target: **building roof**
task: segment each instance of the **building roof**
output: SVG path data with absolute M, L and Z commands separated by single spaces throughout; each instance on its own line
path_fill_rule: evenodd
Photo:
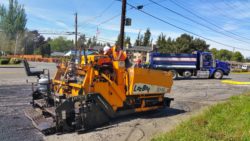
M 128 51 L 132 51 L 137 52 L 138 51 L 145 52 L 149 52 L 153 51 L 152 47 L 140 46 L 134 46 L 130 48 L 125 48 L 124 50 Z
M 68 51 L 65 55 L 64 53 L 64 56 L 68 56 L 75 55 L 75 51 L 73 50 Z M 95 54 L 97 53 L 95 51 L 91 51 L 87 50 L 86 53 L 86 55 L 90 55 Z M 77 51 L 77 55 L 78 57 L 80 52 L 78 51 Z M 84 55 L 84 51 L 83 52 L 82 50 L 81 55 Z
M 54 52 L 50 54 L 52 55 L 50 56 L 64 56 L 66 54 L 62 52 Z
M 124 47 L 124 50 L 127 51 L 131 51 L 136 52 L 140 51 L 145 52 L 149 52 L 153 51 L 152 47 L 140 46 L 133 46 L 129 48 Z M 104 46 L 95 46 L 91 48 L 88 50 L 98 51 L 103 50 Z
M 98 51 L 103 50 L 104 46 L 96 46 L 89 48 L 89 50 Z

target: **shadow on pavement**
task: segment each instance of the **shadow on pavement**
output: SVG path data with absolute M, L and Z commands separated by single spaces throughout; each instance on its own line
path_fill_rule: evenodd
M 187 111 L 183 110 L 172 108 L 167 108 L 163 109 L 160 109 L 152 111 L 144 112 L 140 113 L 136 113 L 124 116 L 118 117 L 114 119 L 108 124 L 105 124 L 107 125 L 96 129 L 90 130 L 83 132 L 78 132 L 78 134 L 87 133 L 93 131 L 101 131 L 107 129 L 116 127 L 121 123 L 126 122 L 137 119 L 153 119 L 167 117 L 173 116 L 184 113 Z

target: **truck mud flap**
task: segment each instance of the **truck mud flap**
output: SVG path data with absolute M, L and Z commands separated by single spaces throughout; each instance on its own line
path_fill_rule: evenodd
M 53 119 L 52 117 L 46 118 L 43 116 L 43 111 L 39 109 L 29 108 L 24 111 L 26 117 L 28 117 L 32 122 L 35 127 L 44 134 L 47 135 L 54 134 L 56 132 L 55 123 L 54 124 Z

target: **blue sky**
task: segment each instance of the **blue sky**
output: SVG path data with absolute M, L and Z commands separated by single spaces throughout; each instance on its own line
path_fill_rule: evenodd
M 169 11 L 154 4 L 148 0 L 127 0 L 130 4 L 137 5 L 145 5 L 143 10 L 156 16 L 161 18 L 170 23 L 210 39 L 226 44 L 240 48 L 248 49 L 250 50 L 250 31 L 249 33 L 250 25 L 250 1 L 246 0 L 189 0 L 191 1 L 183 0 L 172 0 L 183 6 L 217 26 L 217 28 L 182 9 L 169 0 L 153 0 L 179 13 L 216 30 L 221 33 L 217 33 L 177 15 Z M 121 2 L 114 0 L 18 0 L 20 4 L 24 5 L 27 15 L 28 20 L 27 24 L 27 28 L 31 30 L 37 29 L 42 32 L 57 32 L 74 31 L 74 13 L 78 11 L 79 19 L 79 31 L 89 36 L 96 35 L 97 26 L 99 31 L 98 39 L 107 39 L 112 41 L 116 40 L 117 36 L 119 32 L 120 18 L 119 16 L 104 24 L 99 24 L 113 17 L 121 12 Z M 156 20 L 138 11 L 127 6 L 127 17 L 132 18 L 132 26 L 126 27 L 126 35 L 130 36 L 133 42 L 140 30 L 142 33 L 149 27 L 152 33 L 152 37 L 155 41 L 160 33 L 163 33 L 170 37 L 175 38 L 185 32 L 164 23 Z M 223 48 L 231 50 L 234 49 L 209 41 L 207 41 L 211 46 L 219 49 Z M 246 56 L 250 56 L 250 51 L 247 51 L 235 49 L 237 51 L 241 51 Z M 8 5 L 8 0 L 1 0 L 0 4 Z M 243 36 L 244 38 L 232 35 L 228 32 L 238 35 Z M 73 39 L 73 36 L 65 36 L 68 38 Z M 50 36 L 55 37 L 55 35 L 45 35 L 46 37 Z M 238 40 L 234 39 L 233 38 L 238 38 Z M 234 37 L 230 38 L 227 36 Z

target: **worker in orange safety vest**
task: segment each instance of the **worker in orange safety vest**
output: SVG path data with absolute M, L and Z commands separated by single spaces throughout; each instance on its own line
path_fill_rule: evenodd
M 127 57 L 126 53 L 121 50 L 115 46 L 111 47 L 111 48 L 107 46 L 106 45 L 103 49 L 104 56 L 105 55 L 107 55 L 111 57 L 113 59 L 111 60 L 118 61 L 124 61 L 128 58 Z

